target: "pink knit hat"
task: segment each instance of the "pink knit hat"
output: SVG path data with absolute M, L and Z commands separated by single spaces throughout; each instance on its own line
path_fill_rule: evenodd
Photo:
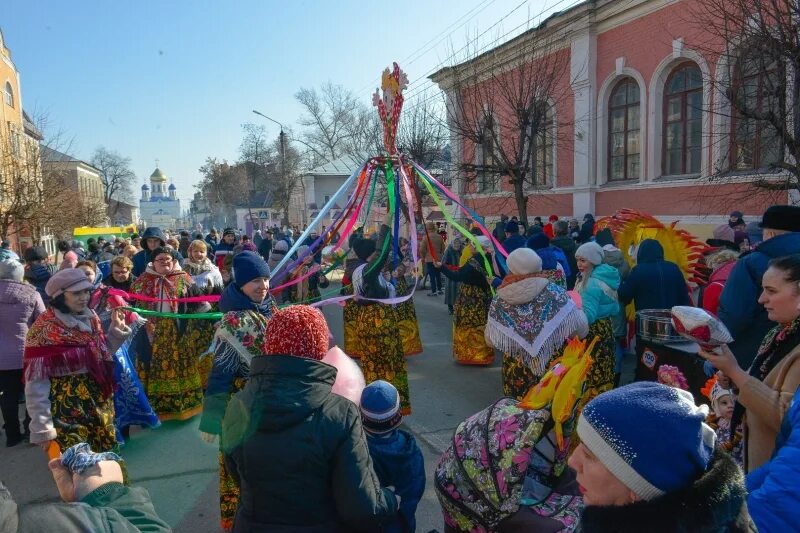
M 264 348 L 265 355 L 289 355 L 317 360 L 321 360 L 327 353 L 329 345 L 329 330 L 323 314 L 317 309 L 306 305 L 292 305 L 275 312 L 269 321 L 265 333 L 266 340 Z

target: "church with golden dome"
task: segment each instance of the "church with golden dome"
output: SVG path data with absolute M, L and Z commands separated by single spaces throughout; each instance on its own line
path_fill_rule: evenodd
M 158 166 L 150 176 L 150 185 L 146 184 L 142 185 L 142 195 L 140 201 L 140 216 L 145 225 L 149 227 L 155 226 L 165 229 L 175 229 L 182 214 L 180 205 L 180 201 L 177 197 L 177 187 L 173 184 L 168 184 L 168 177 Z

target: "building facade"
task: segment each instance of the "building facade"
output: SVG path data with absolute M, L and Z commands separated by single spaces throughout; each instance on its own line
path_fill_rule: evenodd
M 167 185 L 168 181 L 167 176 L 157 167 L 150 177 L 150 185 L 144 184 L 141 189 L 142 193 L 139 210 L 142 223 L 147 226 L 155 226 L 164 229 L 176 229 L 182 216 L 180 202 L 177 196 L 177 187 L 173 184 Z
M 605 216 L 625 207 L 642 210 L 665 220 L 679 220 L 686 225 L 710 225 L 720 222 L 734 209 L 756 218 L 771 203 L 785 203 L 791 199 L 786 191 L 769 191 L 753 186 L 753 181 L 776 177 L 767 167 L 784 156 L 778 144 L 755 130 L 749 139 L 740 138 L 741 129 L 721 87 L 730 71 L 728 47 L 737 45 L 716 39 L 691 17 L 698 3 L 693 0 L 602 0 L 584 3 L 549 18 L 544 24 L 466 63 L 442 69 L 430 77 L 447 94 L 451 128 L 455 130 L 453 104 L 473 88 L 459 82 L 466 68 L 476 72 L 479 85 L 495 83 L 489 73 L 481 79 L 481 72 L 499 72 L 513 76 L 524 70 L 521 66 L 562 56 L 565 74 L 552 86 L 548 97 L 547 130 L 530 159 L 539 181 L 530 185 L 527 202 L 528 216 L 553 214 L 580 218 L 586 213 Z M 460 170 L 453 174 L 453 188 L 467 199 L 470 205 L 489 220 L 518 211 L 506 176 L 497 176 L 488 184 L 473 173 Z M 455 135 L 451 139 L 454 162 L 478 161 L 487 156 L 488 148 Z M 546 34 L 549 43 L 541 57 L 529 53 Z M 500 142 L 504 142 L 502 108 L 498 115 Z

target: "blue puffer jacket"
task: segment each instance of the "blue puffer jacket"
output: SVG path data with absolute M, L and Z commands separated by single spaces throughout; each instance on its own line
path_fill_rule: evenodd
M 656 239 L 646 239 L 640 244 L 637 256 L 637 264 L 628 276 L 622 283 L 619 290 L 619 301 L 625 306 L 633 300 L 636 310 L 649 309 L 669 309 L 677 305 L 691 305 L 685 279 L 679 267 L 675 264 L 664 259 L 664 251 L 662 246 Z
M 746 478 L 749 512 L 759 531 L 766 533 L 796 531 L 797 527 L 798 511 L 800 507 L 800 457 L 800 401 L 797 400 L 800 389 L 795 392 L 793 403 L 783 418 L 781 430 L 776 441 L 776 450 L 771 460 L 763 466 L 751 472 Z
M 415 531 L 415 517 L 416 509 L 425 489 L 425 473 L 423 457 L 414 437 L 405 431 L 398 429 L 383 437 L 367 434 L 367 442 L 374 469 L 382 486 L 392 486 L 395 490 L 395 495 L 401 499 L 397 518 L 394 522 L 384 525 L 382 531 L 386 533 L 403 533 Z
M 579 291 L 583 301 L 583 310 L 590 325 L 600 319 L 616 315 L 619 311 L 619 304 L 615 296 L 620 284 L 620 276 L 617 269 L 606 264 L 601 264 L 594 268 L 588 281 Z M 604 283 L 608 288 L 603 287 Z
M 24 280 L 34 286 L 41 296 L 42 300 L 45 304 L 49 303 L 50 298 L 45 291 L 45 287 L 50 278 L 56 271 L 56 267 L 53 265 L 48 265 L 41 263 L 36 263 L 27 267 L 24 274 Z
M 744 256 L 739 260 L 729 275 L 720 299 L 718 315 L 733 336 L 734 342 L 729 346 L 742 368 L 749 368 L 765 335 L 775 324 L 768 319 L 767 313 L 758 301 L 762 288 L 761 284 L 763 275 L 767 268 L 769 261 L 775 258 L 800 252 L 800 233 L 789 233 L 779 235 L 761 243 L 755 251 Z

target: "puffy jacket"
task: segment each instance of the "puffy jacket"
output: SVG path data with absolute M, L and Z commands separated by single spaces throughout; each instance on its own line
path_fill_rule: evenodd
M 664 251 L 662 246 L 656 239 L 646 239 L 641 243 L 637 255 L 637 264 L 632 270 L 630 274 L 622 283 L 619 290 L 619 301 L 625 306 L 633 300 L 636 310 L 649 309 L 669 309 L 677 305 L 690 305 L 687 285 L 684 276 L 677 265 L 664 259 Z
M 765 335 L 776 324 L 769 320 L 767 313 L 758 301 L 762 288 L 761 284 L 763 275 L 767 268 L 769 261 L 775 258 L 800 252 L 800 233 L 787 233 L 772 238 L 761 243 L 756 250 L 741 257 L 731 271 L 720 298 L 718 315 L 735 339 L 729 346 L 742 368 L 749 368 Z
M 409 433 L 398 429 L 385 436 L 379 436 L 367 435 L 367 441 L 374 468 L 379 480 L 383 486 L 391 486 L 395 488 L 395 493 L 401 500 L 398 515 L 394 522 L 386 525 L 382 528 L 383 533 L 390 533 L 413 532 L 416 526 L 415 517 L 416 509 L 425 489 L 425 473 L 423 455 L 417 444 L 415 438 Z
M 382 489 L 372 465 L 358 409 L 354 403 L 331 392 L 337 369 L 322 362 L 286 355 L 253 357 L 249 379 L 244 389 L 231 398 L 222 425 L 222 448 L 226 466 L 241 488 L 240 503 L 234 523 L 234 532 L 267 531 L 380 531 L 380 523 L 392 520 L 398 508 L 396 498 L 390 490 Z
M 40 314 L 46 310 L 41 297 L 34 285 L 8 280 L 0 280 L 0 334 L 0 370 L 15 370 L 23 368 L 23 355 L 26 335 L 29 328 Z
M 49 303 L 50 299 L 45 291 L 45 287 L 50 278 L 56 271 L 56 267 L 53 265 L 48 265 L 41 263 L 38 263 L 27 266 L 25 271 L 24 278 L 26 281 L 35 287 L 45 304 Z
M 760 531 L 764 533 L 794 531 L 797 527 L 798 509 L 800 509 L 800 460 L 800 401 L 797 401 L 800 389 L 795 394 L 793 403 L 784 416 L 780 433 L 776 441 L 775 453 L 769 462 L 747 475 L 748 505 L 751 517 Z
M 148 265 L 151 261 L 150 252 L 147 245 L 147 238 L 158 238 L 161 242 L 161 246 L 166 245 L 165 237 L 161 229 L 157 227 L 148 227 L 142 235 L 141 238 L 142 250 L 133 256 L 132 260 L 133 264 L 132 273 L 133 277 L 137 277 L 144 273 Z
M 616 292 L 620 284 L 620 274 L 615 268 L 602 263 L 594 268 L 588 281 L 580 291 L 583 302 L 583 310 L 586 315 L 589 326 L 600 319 L 616 315 L 619 311 L 619 304 L 616 297 Z

